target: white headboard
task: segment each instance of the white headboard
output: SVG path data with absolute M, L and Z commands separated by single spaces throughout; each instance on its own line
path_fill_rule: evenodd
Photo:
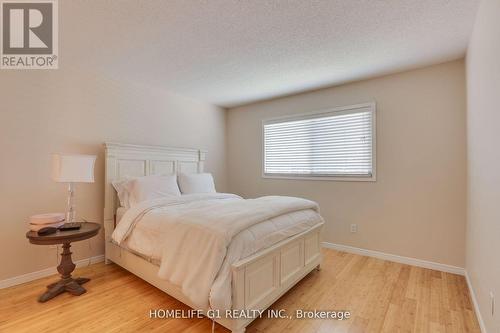
M 105 192 L 104 215 L 104 223 L 106 242 L 110 240 L 113 231 L 115 226 L 114 217 L 119 204 L 116 192 L 112 186 L 112 182 L 128 177 L 134 177 L 158 174 L 176 174 L 180 172 L 189 173 L 203 173 L 206 151 L 197 149 L 174 148 L 170 147 L 141 145 L 114 143 L 105 143 Z

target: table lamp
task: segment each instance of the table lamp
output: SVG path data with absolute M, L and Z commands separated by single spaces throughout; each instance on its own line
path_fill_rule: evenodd
M 94 183 L 94 168 L 96 157 L 95 155 L 67 154 L 52 154 L 52 179 L 56 182 L 68 183 L 68 194 L 66 214 L 66 223 L 74 223 L 76 218 L 75 187 L 75 183 Z

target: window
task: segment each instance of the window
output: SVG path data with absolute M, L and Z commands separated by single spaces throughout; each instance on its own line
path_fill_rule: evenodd
M 371 103 L 338 108 L 295 116 L 272 119 L 263 122 L 264 149 L 263 176 L 271 178 L 326 178 L 344 180 L 375 180 L 375 159 L 374 155 L 375 145 L 375 103 Z

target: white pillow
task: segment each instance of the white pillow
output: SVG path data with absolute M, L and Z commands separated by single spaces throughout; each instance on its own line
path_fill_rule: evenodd
M 129 177 L 125 177 L 123 180 L 119 181 L 112 182 L 112 184 L 116 191 L 120 202 L 120 207 L 130 208 L 129 197 L 129 195 L 127 189 L 125 185 L 130 179 Z
M 152 175 L 150 176 L 146 176 L 134 178 L 127 177 L 123 180 L 112 183 L 117 192 L 118 197 L 120 201 L 120 206 L 127 208 L 127 209 L 134 206 L 143 201 L 169 196 L 180 196 L 181 194 L 177 182 L 176 175 Z
M 178 182 L 180 190 L 183 194 L 202 193 L 216 193 L 216 191 L 212 174 L 209 173 L 189 174 L 180 173 L 178 176 Z

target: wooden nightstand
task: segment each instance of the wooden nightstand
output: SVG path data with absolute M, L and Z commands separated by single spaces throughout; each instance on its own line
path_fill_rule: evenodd
M 37 232 L 31 231 L 27 232 L 26 236 L 32 244 L 41 245 L 51 245 L 62 244 L 63 251 L 61 255 L 61 261 L 57 268 L 58 271 L 61 275 L 61 279 L 57 282 L 51 284 L 47 286 L 47 291 L 39 297 L 38 302 L 45 302 L 66 291 L 74 295 L 81 295 L 87 291 L 81 285 L 91 280 L 87 278 L 72 278 L 71 274 L 74 270 L 76 266 L 72 261 L 70 248 L 72 242 L 88 239 L 98 234 L 101 225 L 95 223 L 86 222 L 81 224 L 80 230 L 58 231 L 54 234 L 43 236 L 38 235 Z

